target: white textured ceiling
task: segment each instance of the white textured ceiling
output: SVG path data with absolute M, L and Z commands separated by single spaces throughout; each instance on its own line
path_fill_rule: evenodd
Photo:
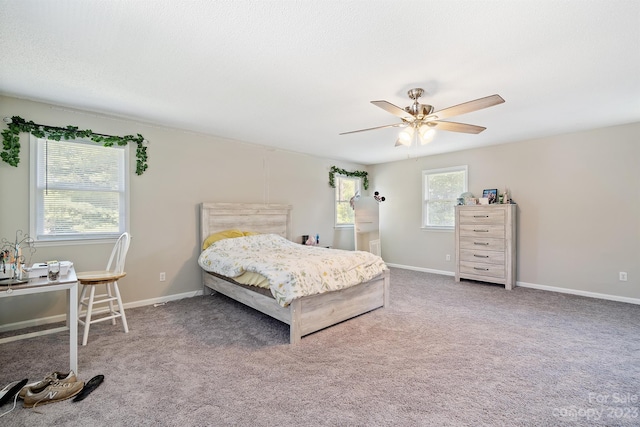
M 8 95 L 87 110 L 331 158 L 372 164 L 486 145 L 500 144 L 600 127 L 640 121 L 640 0 L 421 0 L 326 0 L 221 0 L 217 1 L 155 0 L 0 0 L 0 93 Z M 507 103 L 448 120 L 488 127 L 481 135 L 439 132 L 433 142 L 424 147 L 394 148 L 398 130 L 393 128 L 340 136 L 340 132 L 400 122 L 397 118 L 369 103 L 380 98 L 402 107 L 411 104 L 406 90 L 421 86 L 427 93 L 421 100 L 439 109 L 498 93 Z

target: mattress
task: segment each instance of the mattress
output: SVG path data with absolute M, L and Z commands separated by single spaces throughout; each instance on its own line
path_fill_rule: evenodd
M 206 271 L 215 273 L 235 280 L 246 272 L 257 273 L 267 278 L 272 295 L 281 306 L 286 306 L 295 298 L 334 291 L 366 282 L 381 274 L 387 268 L 384 262 L 379 256 L 363 251 L 349 251 L 297 244 L 275 234 L 256 235 L 225 239 L 215 242 L 202 252 L 198 260 L 199 265 Z

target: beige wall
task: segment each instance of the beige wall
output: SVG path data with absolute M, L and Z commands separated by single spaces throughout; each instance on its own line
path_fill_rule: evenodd
M 369 167 L 371 182 L 369 193 L 377 190 L 387 198 L 380 206 L 382 257 L 391 265 L 453 273 L 453 261 L 445 262 L 445 254 L 455 255 L 452 232 L 421 231 L 421 170 L 468 164 L 470 190 L 478 195 L 484 188 L 509 188 L 518 205 L 518 282 L 640 299 L 640 143 L 640 123 L 573 134 L 384 164 Z M 333 229 L 333 191 L 327 184 L 330 165 L 352 170 L 363 170 L 364 166 L 265 148 L 245 143 L 92 114 L 14 98 L 0 97 L 0 117 L 16 115 L 35 122 L 53 125 L 74 125 L 99 132 L 121 135 L 140 132 L 150 141 L 148 170 L 141 176 L 131 176 L 131 230 L 133 239 L 127 262 L 127 277 L 121 282 L 124 302 L 146 302 L 201 290 L 198 263 L 198 203 L 205 201 L 292 203 L 292 238 L 319 232 L 322 243 L 341 248 L 353 248 L 353 229 L 342 231 Z M 17 229 L 28 231 L 29 144 L 27 134 L 22 135 L 21 165 L 16 169 L 0 161 L 0 237 L 12 239 Z M 64 313 L 64 294 L 42 296 L 27 296 L 0 299 L 0 327 Z M 35 260 L 73 260 L 78 270 L 103 269 L 112 245 L 38 247 Z M 618 271 L 627 271 L 629 282 L 618 282 Z M 167 282 L 158 282 L 160 271 L 167 272 Z M 136 164 L 132 150 L 132 171 Z
M 485 188 L 509 189 L 518 206 L 518 264 L 517 281 L 524 285 L 563 288 L 584 292 L 640 299 L 640 123 L 636 123 L 590 131 L 378 165 L 370 168 L 374 189 L 385 195 L 387 200 L 380 207 L 383 258 L 387 263 L 450 273 L 454 271 L 454 233 L 421 230 L 421 170 L 468 164 L 470 190 L 477 197 Z M 617 275 L 621 271 L 628 272 L 628 282 L 620 282 Z M 452 262 L 445 262 L 445 254 L 451 254 Z
M 126 265 L 127 277 L 122 280 L 121 289 L 125 303 L 149 300 L 201 290 L 200 272 L 196 259 L 199 252 L 198 206 L 201 201 L 285 203 L 293 205 L 292 218 L 292 238 L 299 241 L 301 235 L 319 233 L 322 244 L 349 249 L 353 248 L 353 230 L 333 230 L 334 190 L 328 186 L 328 172 L 332 165 L 349 170 L 364 170 L 365 166 L 270 149 L 254 145 L 177 130 L 141 124 L 134 121 L 111 118 L 13 98 L 0 97 L 0 117 L 17 115 L 37 123 L 52 125 L 73 125 L 103 133 L 119 135 L 142 133 L 151 143 L 149 149 L 149 169 L 141 176 L 131 174 L 131 232 L 133 237 Z M 18 169 L 0 161 L 0 236 L 12 240 L 17 229 L 28 232 L 29 156 L 29 136 L 21 134 L 21 161 Z M 38 317 L 43 318 L 64 313 L 64 292 L 52 294 L 6 298 L 0 299 L 0 327 Z M 77 271 L 104 268 L 113 245 L 38 246 L 33 262 L 53 259 L 74 261 Z M 135 171 L 135 150 L 131 148 L 131 169 Z M 159 282 L 159 272 L 166 272 L 166 282 Z

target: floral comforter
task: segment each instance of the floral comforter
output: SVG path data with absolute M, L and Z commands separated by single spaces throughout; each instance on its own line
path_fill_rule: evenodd
M 224 239 L 215 243 L 202 252 L 198 260 L 199 264 L 204 270 L 233 278 L 247 271 L 261 274 L 269 280 L 271 292 L 281 306 L 286 306 L 295 298 L 337 290 L 368 281 L 381 273 L 387 268 L 382 258 L 368 252 L 360 251 L 349 251 L 301 245 L 274 234 L 262 234 L 252 236 Z

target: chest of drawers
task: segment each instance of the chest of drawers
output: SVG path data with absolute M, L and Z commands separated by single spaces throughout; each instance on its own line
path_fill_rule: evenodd
M 512 289 L 515 285 L 516 269 L 516 204 L 494 204 L 490 205 L 455 206 L 455 235 L 456 259 L 455 280 L 468 279 L 503 284 L 506 289 Z

